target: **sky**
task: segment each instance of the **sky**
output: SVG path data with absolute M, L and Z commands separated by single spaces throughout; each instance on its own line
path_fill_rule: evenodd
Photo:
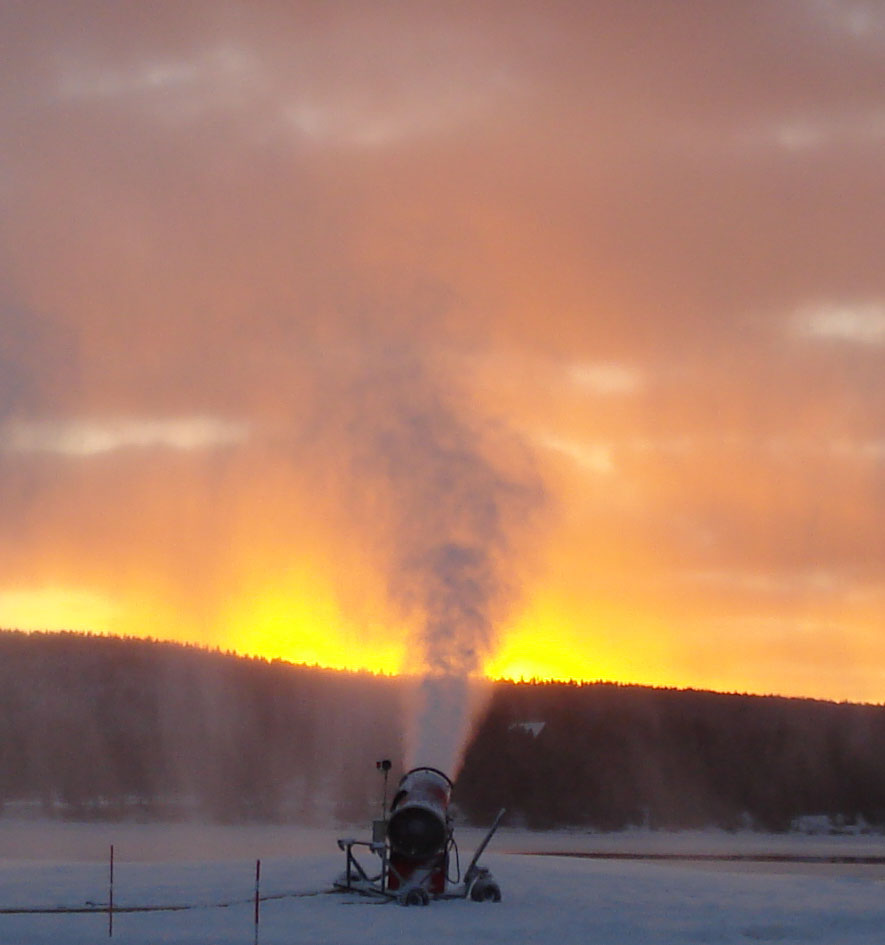
M 104 2 L 4 2 L 0 17 L 0 626 L 137 634 L 325 665 L 393 672 L 429 665 L 495 675 L 592 679 L 882 702 L 885 686 L 885 7 L 860 0 L 528 2 Z

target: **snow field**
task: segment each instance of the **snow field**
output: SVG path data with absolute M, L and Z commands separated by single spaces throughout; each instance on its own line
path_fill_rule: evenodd
M 262 902 L 259 941 L 265 945 L 316 943 L 407 945 L 437 942 L 541 943 L 545 945 L 786 942 L 881 945 L 885 942 L 885 867 L 859 872 L 818 863 L 796 871 L 781 863 L 776 871 L 753 864 L 628 861 L 526 856 L 501 851 L 516 849 L 614 849 L 632 853 L 644 838 L 631 835 L 533 834 L 507 830 L 483 858 L 501 884 L 505 900 L 499 904 L 454 901 L 407 909 L 334 893 Z M 173 943 L 208 945 L 253 945 L 254 857 L 244 856 L 247 846 L 262 856 L 262 896 L 325 890 L 344 864 L 334 837 L 361 832 L 288 828 L 141 827 L 35 826 L 34 847 L 43 855 L 87 844 L 95 853 L 77 860 L 30 859 L 10 840 L 27 836 L 1 826 L 0 908 L 77 906 L 87 902 L 107 902 L 106 835 L 116 832 L 115 905 L 203 904 L 187 911 L 115 914 L 113 941 L 126 945 Z M 799 853 L 848 848 L 868 856 L 883 853 L 884 838 L 768 838 L 758 835 L 645 835 L 644 840 L 658 851 L 791 849 Z M 78 944 L 107 941 L 107 915 L 0 915 L 0 945 Z M 460 831 L 463 864 L 470 857 L 478 831 Z M 232 902 L 226 909 L 207 906 L 217 902 Z M 251 846 L 264 839 L 265 850 Z

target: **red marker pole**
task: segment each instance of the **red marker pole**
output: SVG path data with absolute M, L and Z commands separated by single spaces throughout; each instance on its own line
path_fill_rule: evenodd
M 109 885 L 108 908 L 108 938 L 112 937 L 113 933 L 114 877 L 114 845 L 110 844 L 109 869 Z
M 260 871 L 261 861 L 256 859 L 255 884 L 254 913 L 254 939 L 255 945 L 257 945 L 259 936 L 260 895 Z

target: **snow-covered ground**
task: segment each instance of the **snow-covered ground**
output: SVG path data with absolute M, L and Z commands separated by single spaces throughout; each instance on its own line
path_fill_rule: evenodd
M 115 905 L 198 905 L 183 911 L 116 914 L 113 941 L 141 945 L 180 943 L 247 945 L 254 942 L 253 890 L 256 857 L 262 860 L 262 895 L 311 894 L 268 900 L 261 906 L 261 944 L 340 943 L 525 942 L 565 945 L 573 943 L 711 943 L 786 942 L 882 945 L 885 941 L 885 866 L 848 863 L 592 859 L 558 856 L 524 856 L 523 851 L 885 858 L 885 837 L 728 834 L 713 832 L 669 834 L 640 831 L 604 835 L 581 832 L 536 833 L 503 828 L 482 860 L 498 878 L 505 897 L 500 904 L 449 901 L 409 909 L 323 892 L 344 865 L 334 838 L 366 831 L 283 827 L 219 827 L 195 825 L 94 825 L 0 821 L 0 909 L 68 907 L 107 903 L 107 859 L 110 842 L 115 846 Z M 108 940 L 107 915 L 101 914 L 0 915 L 0 945 L 95 943 Z M 468 860 L 481 831 L 458 830 L 463 860 Z

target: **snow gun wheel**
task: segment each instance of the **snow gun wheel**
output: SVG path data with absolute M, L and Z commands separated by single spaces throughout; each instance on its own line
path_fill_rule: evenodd
M 482 878 L 478 878 L 471 887 L 469 895 L 471 900 L 475 902 L 500 902 L 502 897 L 500 888 L 495 881 Z
M 429 903 L 429 895 L 424 888 L 416 887 L 405 893 L 400 899 L 401 904 L 405 906 L 427 906 Z

